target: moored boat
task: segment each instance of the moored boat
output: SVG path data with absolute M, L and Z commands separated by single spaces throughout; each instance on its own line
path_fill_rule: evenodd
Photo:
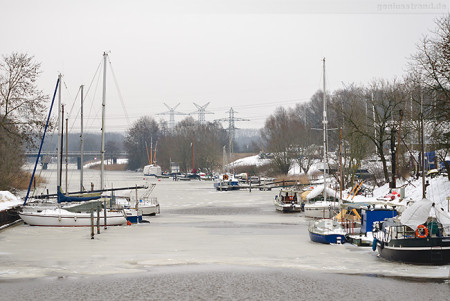
M 328 244 L 340 244 L 346 241 L 345 237 L 347 233 L 343 227 L 340 223 L 333 219 L 321 219 L 317 220 L 310 224 L 308 230 L 311 241 L 319 243 Z
M 393 261 L 417 264 L 442 265 L 450 264 L 450 214 L 442 208 L 437 208 L 435 203 L 427 199 L 422 199 L 406 209 L 400 217 L 390 218 L 374 224 L 374 244 L 373 249 L 376 249 L 380 257 Z
M 222 190 L 226 191 L 231 190 L 236 190 L 240 189 L 240 187 L 239 180 L 234 177 L 234 175 L 230 174 L 223 174 L 221 175 L 215 179 L 214 184 L 214 188 L 216 188 L 216 190 L 222 191 Z
M 62 208 L 54 208 L 52 209 L 34 210 L 24 211 L 19 214 L 23 221 L 28 224 L 34 226 L 70 227 L 84 227 L 91 226 L 91 212 L 72 212 Z M 122 225 L 126 223 L 126 219 L 123 211 L 116 211 L 108 210 L 107 213 L 106 225 L 111 226 Z M 105 225 L 104 218 L 104 210 L 99 210 L 100 222 L 101 227 Z M 97 213 L 94 213 L 94 223 L 96 223 Z
M 281 189 L 279 193 L 275 196 L 274 200 L 274 204 L 277 211 L 284 212 L 301 212 L 302 210 L 301 197 L 300 198 L 301 191 L 293 190 L 289 190 Z

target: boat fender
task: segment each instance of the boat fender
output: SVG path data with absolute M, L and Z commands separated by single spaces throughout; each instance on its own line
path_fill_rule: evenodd
M 378 239 L 374 238 L 372 244 L 372 250 L 375 251 L 376 251 L 377 240 Z
M 58 216 L 58 221 L 61 222 L 61 216 Z
M 130 226 L 132 224 L 128 219 L 127 221 L 127 225 Z
M 428 235 L 428 228 L 423 225 L 419 225 L 417 228 L 416 232 L 416 236 L 420 238 L 426 238 Z
M 77 216 L 74 216 L 74 221 L 77 221 Z

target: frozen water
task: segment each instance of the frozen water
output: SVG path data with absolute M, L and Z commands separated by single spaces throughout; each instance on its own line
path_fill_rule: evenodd
M 276 211 L 272 201 L 277 191 L 244 190 L 240 191 L 219 192 L 214 189 L 212 182 L 204 181 L 176 182 L 171 179 L 160 180 L 149 179 L 157 184 L 152 196 L 156 196 L 161 206 L 161 214 L 155 217 L 146 218 L 151 222 L 131 226 L 109 227 L 91 241 L 89 228 L 52 228 L 21 225 L 0 232 L 0 279 L 5 281 L 34 278 L 44 279 L 60 277 L 74 279 L 89 277 L 111 284 L 116 282 L 115 278 L 102 278 L 106 275 L 123 275 L 119 277 L 132 277 L 131 283 L 137 286 L 139 277 L 149 277 L 153 282 L 157 277 L 148 274 L 157 271 L 171 274 L 162 276 L 176 284 L 178 277 L 183 278 L 183 267 L 194 268 L 193 278 L 203 283 L 207 278 L 231 282 L 235 272 L 236 279 L 248 279 L 253 283 L 248 285 L 258 293 L 263 277 L 274 275 L 281 281 L 285 277 L 312 276 L 314 285 L 318 285 L 319 277 L 337 277 L 342 274 L 425 279 L 432 281 L 446 281 L 450 275 L 450 266 L 420 266 L 389 262 L 377 257 L 371 248 L 357 247 L 349 244 L 339 245 L 324 245 L 310 242 L 307 229 L 309 220 L 303 217 L 303 213 L 283 214 Z M 107 172 L 107 179 L 114 187 L 140 185 L 144 183 L 143 174 L 132 172 Z M 225 298 L 235 299 L 231 288 L 223 292 Z M 85 178 L 94 180 L 96 172 L 88 170 Z M 74 181 L 70 187 L 76 189 L 79 185 Z M 208 299 L 209 293 L 204 291 L 204 299 Z M 274 296 L 266 289 L 267 296 Z M 180 298 L 171 294 L 174 300 Z

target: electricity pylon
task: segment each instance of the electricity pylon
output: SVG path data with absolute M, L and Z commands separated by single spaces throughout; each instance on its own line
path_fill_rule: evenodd
M 164 104 L 168 109 L 168 111 L 156 114 L 159 115 L 169 115 L 169 130 L 172 131 L 173 131 L 175 124 L 174 114 L 175 115 L 186 115 L 186 113 L 184 113 L 176 111 L 174 110 L 181 104 L 179 103 L 174 107 L 169 107 L 165 102 Z
M 228 121 L 229 145 L 229 157 L 230 163 L 232 160 L 233 146 L 233 142 L 235 134 L 235 129 L 237 129 L 235 126 L 235 122 L 238 121 L 250 121 L 249 119 L 239 118 L 235 117 L 234 114 L 238 112 L 234 111 L 232 107 L 231 107 L 229 111 L 228 110 L 229 116 L 228 118 L 217 119 L 216 121 Z
M 204 124 L 205 122 L 205 114 L 215 114 L 212 112 L 206 111 L 206 108 L 209 104 L 209 102 L 202 106 L 199 105 L 194 102 L 193 104 L 196 106 L 197 109 L 198 110 L 189 114 L 193 114 L 197 113 L 198 115 L 198 121 L 200 124 Z

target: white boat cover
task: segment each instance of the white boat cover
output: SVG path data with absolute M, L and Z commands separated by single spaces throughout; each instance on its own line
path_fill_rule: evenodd
M 307 200 L 310 200 L 318 196 L 322 193 L 324 189 L 324 185 L 319 185 L 315 187 L 306 197 Z M 329 187 L 327 187 L 326 192 L 327 190 L 327 195 L 330 196 L 337 197 L 337 192 Z
M 443 225 L 445 233 L 450 233 L 450 216 L 447 212 L 442 210 L 436 207 L 434 202 L 425 198 L 413 204 L 413 205 L 405 209 L 400 218 L 401 223 L 408 226 L 413 229 L 415 229 L 420 225 L 425 223 L 430 216 L 436 216 L 436 219 Z

